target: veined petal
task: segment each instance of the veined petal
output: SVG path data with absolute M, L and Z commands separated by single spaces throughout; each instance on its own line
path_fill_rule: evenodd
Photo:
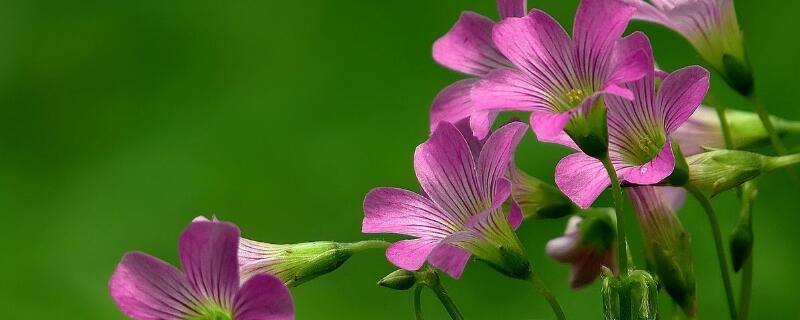
M 538 96 L 555 94 L 560 96 L 572 89 L 581 87 L 577 81 L 578 70 L 575 69 L 574 53 L 572 41 L 558 22 L 550 16 L 539 10 L 532 10 L 526 17 L 505 19 L 496 25 L 493 31 L 493 38 L 497 47 L 514 65 L 528 76 L 536 92 L 542 92 Z
M 645 185 L 655 184 L 663 180 L 673 173 L 675 165 L 675 160 L 674 155 L 672 152 L 671 142 L 667 140 L 658 155 L 650 161 L 644 164 L 625 168 L 622 174 L 622 179 L 631 183 Z
M 294 320 L 294 309 L 291 295 L 287 287 L 277 278 L 268 274 L 260 274 L 254 276 L 244 283 L 234 299 L 234 312 L 236 320 Z
M 463 119 L 470 117 L 474 109 L 470 94 L 472 87 L 480 80 L 476 79 L 465 79 L 456 82 L 446 87 L 439 92 L 432 103 L 430 114 L 430 129 L 432 133 L 435 130 L 439 122 L 443 122 L 456 123 Z
M 698 66 L 690 66 L 678 70 L 670 74 L 661 84 L 657 97 L 657 104 L 663 108 L 664 112 L 664 121 L 667 132 L 672 132 L 682 125 L 694 112 L 698 107 L 704 98 L 710 85 L 708 71 Z
M 577 150 L 579 149 L 575 143 L 564 131 L 565 126 L 572 116 L 572 112 L 568 111 L 559 113 L 552 113 L 544 111 L 539 112 L 533 112 L 530 119 L 531 125 L 536 136 L 539 141 L 564 145 Z
M 472 133 L 476 138 L 483 139 L 491 132 L 491 127 L 495 120 L 498 115 L 498 112 L 490 111 L 474 111 L 471 115 L 469 119 L 469 123 L 472 130 Z
M 415 171 L 419 182 L 426 194 L 448 215 L 461 217 L 460 221 L 464 221 L 470 216 L 481 212 L 491 205 L 491 199 L 482 195 L 476 172 L 475 161 L 465 139 L 456 127 L 449 123 L 441 122 L 427 141 L 417 147 L 414 157 Z
M 445 272 L 455 279 L 459 279 L 463 273 L 465 267 L 468 262 L 471 255 L 468 251 L 453 245 L 444 243 L 435 248 L 428 257 L 428 262 L 438 269 Z
M 523 211 L 519 204 L 516 200 L 512 198 L 511 204 L 510 204 L 508 216 L 508 220 L 514 230 L 517 230 L 521 224 L 524 218 Z
M 660 186 L 658 187 L 653 187 L 656 193 L 660 194 L 660 196 L 670 207 L 673 211 L 677 212 L 683 205 L 685 201 L 686 197 L 686 190 L 680 187 Z
M 546 98 L 548 94 L 538 89 L 532 79 L 529 78 L 518 70 L 503 68 L 491 72 L 473 87 L 470 97 L 474 106 L 475 110 L 486 111 L 522 111 L 545 110 L 555 110 L 549 104 Z
M 364 202 L 364 217 L 362 225 L 362 233 L 392 233 L 403 234 L 418 237 L 443 238 L 456 231 L 461 222 L 460 217 L 450 212 L 443 212 L 430 200 L 410 191 L 394 188 L 375 188 L 366 195 Z
M 577 61 L 580 74 L 587 83 L 601 83 L 606 73 L 605 69 L 612 56 L 615 43 L 619 40 L 636 8 L 634 8 L 616 0 L 581 0 L 575 18 L 573 33 L 573 38 L 577 51 Z
M 525 16 L 527 8 L 527 0 L 497 0 L 497 4 L 501 19 L 504 19 L 510 17 L 521 17 Z
M 442 37 L 433 44 L 433 57 L 439 63 L 451 69 L 472 75 L 484 75 L 494 69 L 509 65 L 508 61 L 494 46 L 491 34 L 494 22 L 487 18 L 472 12 L 464 12 L 454 26 Z
M 233 299 L 239 288 L 239 279 L 237 255 L 239 236 L 239 229 L 235 226 L 227 223 L 198 221 L 190 224 L 181 236 L 179 244 L 181 262 L 189 282 L 200 297 L 226 310 L 231 310 Z
M 197 297 L 186 276 L 174 267 L 158 259 L 143 253 L 134 252 L 126 254 L 118 265 L 111 278 L 109 284 L 110 294 L 117 305 L 124 314 L 134 319 L 149 320 L 177 320 L 198 315 L 197 307 L 201 304 L 200 298 Z
M 511 190 L 509 182 L 503 178 L 518 144 L 521 140 L 527 130 L 528 126 L 521 122 L 511 122 L 498 129 L 488 138 L 481 151 L 478 161 L 478 171 L 480 187 L 484 193 L 484 197 L 490 199 L 494 202 L 500 201 L 502 203 L 509 196 Z M 504 196 L 499 197 L 495 194 L 500 193 L 501 186 L 507 188 Z M 501 185 L 499 180 L 504 180 L 505 185 Z
M 636 12 L 634 14 L 632 18 L 636 20 L 648 21 L 660 24 L 669 27 L 670 22 L 670 18 L 663 12 L 659 9 L 652 5 L 648 2 L 644 0 L 621 0 L 625 3 L 636 8 Z
M 561 191 L 582 209 L 588 208 L 596 199 L 610 184 L 610 179 L 603 165 L 600 161 L 582 153 L 573 153 L 560 160 L 556 167 L 555 180 L 556 184 Z
M 418 270 L 424 263 L 433 250 L 440 244 L 441 239 L 419 238 L 418 239 L 402 240 L 394 243 L 387 248 L 386 253 L 387 259 L 396 266 L 403 269 L 414 271 Z
M 617 41 L 614 49 L 613 62 L 614 68 L 612 73 L 607 81 L 607 85 L 617 85 L 641 79 L 644 77 L 651 77 L 654 72 L 654 61 L 649 40 L 645 34 L 637 31 L 630 35 Z

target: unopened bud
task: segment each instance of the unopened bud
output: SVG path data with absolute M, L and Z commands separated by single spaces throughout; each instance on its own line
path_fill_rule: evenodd
M 736 225 L 731 235 L 729 244 L 731 252 L 732 264 L 735 272 L 740 271 L 746 261 L 752 256 L 753 236 L 751 220 L 752 207 L 752 203 L 757 195 L 757 186 L 753 180 L 742 185 L 740 189 L 741 209 L 739 220 Z
M 722 59 L 723 70 L 721 70 L 724 80 L 735 90 L 740 94 L 747 97 L 751 96 L 753 92 L 754 84 L 752 69 L 745 56 L 741 59 L 729 54 L 723 54 Z
M 397 290 L 406 290 L 411 288 L 417 283 L 415 272 L 409 271 L 402 269 L 398 269 L 381 279 L 378 283 L 378 285 L 389 288 Z
M 715 149 L 710 151 L 695 155 L 686 159 L 690 169 L 690 183 L 701 190 L 709 192 L 713 196 L 719 193 L 738 186 L 768 171 L 789 165 L 800 163 L 800 154 L 776 157 L 767 156 L 745 151 Z
M 575 210 L 575 205 L 555 187 L 529 175 L 515 167 L 511 167 L 510 172 L 513 187 L 512 194 L 513 198 L 522 210 L 524 218 L 535 218 L 554 219 L 563 217 L 573 213 Z
M 610 269 L 603 267 L 602 272 L 602 280 L 601 293 L 603 305 L 603 320 L 616 320 L 620 319 L 620 314 L 619 293 L 621 286 L 621 284 Z
M 325 241 L 291 244 L 275 244 L 263 243 L 246 239 L 241 239 L 239 249 L 240 276 L 244 282 L 255 274 L 266 273 L 274 275 L 280 279 L 288 286 L 296 286 L 337 269 L 351 257 L 354 252 L 346 247 L 347 244 Z
M 653 320 L 658 319 L 659 312 L 658 309 L 658 284 L 654 277 L 645 271 L 641 270 L 633 270 L 628 275 L 626 279 L 626 283 L 630 291 L 631 305 L 631 311 L 632 319 L 639 320 Z

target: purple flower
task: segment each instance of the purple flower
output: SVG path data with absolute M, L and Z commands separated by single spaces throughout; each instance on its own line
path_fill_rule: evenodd
M 436 41 L 433 46 L 433 58 L 440 64 L 453 70 L 473 76 L 481 77 L 498 68 L 513 66 L 497 49 L 492 40 L 492 30 L 495 24 L 492 20 L 476 13 L 467 11 L 463 13 L 454 26 L 443 36 Z M 442 90 L 433 101 L 430 116 L 431 132 L 437 127 L 438 123 L 443 121 L 453 123 L 469 118 L 471 128 L 475 136 L 482 139 L 487 135 L 496 116 L 496 112 L 475 112 L 470 96 L 470 90 L 477 81 L 476 77 L 453 83 Z M 526 12 L 526 0 L 498 0 L 497 4 L 501 19 L 524 16 Z
M 600 275 L 603 265 L 616 273 L 617 266 L 615 256 L 615 221 L 612 214 L 601 218 L 595 218 L 591 217 L 587 219 L 577 216 L 572 216 L 569 220 L 563 236 L 549 241 L 546 246 L 546 251 L 549 256 L 560 262 L 572 264 L 569 283 L 572 288 L 578 288 L 591 283 Z
M 705 60 L 728 77 L 734 76 L 731 72 L 730 64 L 737 63 L 742 67 L 749 68 L 742 44 L 742 37 L 737 20 L 733 0 L 625 0 L 625 2 L 635 6 L 637 10 L 633 18 L 657 23 L 671 29 L 685 37 L 695 48 Z
M 442 121 L 427 141 L 417 147 L 414 157 L 414 168 L 425 196 L 398 188 L 376 188 L 369 192 L 364 201 L 364 218 L 361 230 L 366 233 L 394 233 L 408 235 L 415 238 L 396 242 L 387 249 L 386 254 L 389 261 L 402 269 L 417 270 L 427 261 L 432 265 L 456 278 L 460 277 L 471 254 L 509 276 L 523 278 L 529 276 L 530 268 L 524 252 L 512 228 L 518 225 L 522 218 L 518 211 L 508 218 L 501 207 L 511 194 L 511 184 L 504 176 L 515 148 L 527 129 L 527 125 L 515 121 L 500 128 L 482 143 L 469 134 L 464 135 L 452 124 Z
M 109 282 L 110 293 L 119 308 L 129 317 L 140 320 L 183 319 L 287 320 L 295 317 L 290 293 L 280 280 L 271 275 L 263 274 L 254 276 L 240 286 L 237 258 L 237 248 L 239 240 L 239 230 L 235 225 L 219 222 L 198 221 L 190 224 L 181 236 L 179 244 L 183 272 L 161 260 L 140 252 L 127 253 L 118 265 Z
M 511 110 L 532 112 L 531 124 L 540 141 L 551 142 L 574 146 L 574 142 L 562 131 L 574 114 L 585 115 L 601 94 L 617 95 L 633 100 L 632 91 L 619 85 L 640 78 L 653 67 L 647 64 L 646 53 L 632 49 L 621 36 L 635 8 L 614 0 L 585 0 L 580 3 L 575 19 L 572 39 L 554 18 L 539 10 L 532 10 L 527 16 L 519 18 L 507 18 L 494 27 L 492 34 L 493 41 L 500 52 L 511 61 L 515 68 L 500 68 L 491 72 L 472 89 L 471 97 L 477 112 L 494 112 Z
M 605 97 L 608 113 L 609 156 L 620 179 L 632 184 L 647 185 L 658 183 L 670 175 L 674 169 L 675 161 L 670 140 L 670 134 L 683 124 L 695 111 L 703 99 L 709 87 L 709 73 L 703 68 L 696 66 L 685 67 L 670 74 L 664 78 L 657 91 L 655 84 L 655 75 L 652 56 L 648 54 L 646 58 L 651 71 L 642 79 L 624 85 L 625 89 L 633 92 L 633 101 L 609 95 Z M 556 167 L 556 183 L 561 191 L 582 208 L 588 208 L 594 201 L 610 184 L 609 177 L 600 161 L 585 154 L 578 152 L 563 158 Z M 626 44 L 632 47 L 643 48 L 643 52 L 651 52 L 648 38 L 639 32 L 627 38 Z

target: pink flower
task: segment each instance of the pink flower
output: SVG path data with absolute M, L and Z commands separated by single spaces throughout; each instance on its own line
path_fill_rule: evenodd
M 569 283 L 572 288 L 578 288 L 589 284 L 600 275 L 603 265 L 615 272 L 617 268 L 615 256 L 615 234 L 616 223 L 613 217 L 613 209 L 610 214 L 599 212 L 598 216 L 585 218 L 578 216 L 572 216 L 569 220 L 563 236 L 549 241 L 546 246 L 546 251 L 549 256 L 560 262 L 572 264 Z
M 670 134 L 683 124 L 696 110 L 707 92 L 709 85 L 709 73 L 703 68 L 696 66 L 685 67 L 666 76 L 657 90 L 655 86 L 655 75 L 652 56 L 648 54 L 646 58 L 650 70 L 644 78 L 624 85 L 625 90 L 632 91 L 634 99 L 631 101 L 610 95 L 605 97 L 608 113 L 609 156 L 621 181 L 639 185 L 656 184 L 670 175 L 674 169 L 675 161 L 670 140 Z M 561 191 L 582 208 L 588 208 L 594 201 L 610 184 L 610 178 L 599 160 L 579 152 L 563 158 L 556 167 L 556 183 Z M 625 43 L 633 48 L 642 48 L 640 51 L 651 53 L 649 42 L 644 34 L 637 33 L 630 36 Z
M 235 225 L 220 222 L 198 221 L 190 224 L 181 236 L 179 244 L 183 272 L 157 258 L 138 252 L 127 253 L 118 265 L 109 282 L 110 293 L 119 308 L 128 316 L 136 320 L 219 319 L 256 320 L 294 320 L 293 304 L 288 289 L 274 276 L 263 274 L 254 276 L 240 286 L 237 253 L 239 230 Z
M 442 121 L 427 141 L 417 147 L 414 157 L 414 167 L 424 195 L 397 188 L 376 188 L 369 192 L 364 201 L 364 218 L 361 230 L 366 233 L 394 233 L 412 236 L 412 239 L 395 242 L 386 251 L 387 259 L 400 268 L 417 271 L 426 261 L 455 278 L 460 277 L 470 256 L 474 255 L 505 274 L 517 278 L 526 278 L 530 272 L 529 263 L 513 229 L 522 220 L 519 211 L 512 217 L 507 217 L 501 207 L 511 194 L 511 184 L 504 176 L 515 148 L 527 129 L 526 124 L 514 122 L 501 127 L 482 143 L 469 134 L 464 135 L 452 124 Z
M 442 65 L 451 69 L 468 75 L 481 77 L 496 69 L 513 66 L 497 49 L 492 40 L 491 34 L 495 23 L 490 19 L 473 12 L 468 11 L 463 13 L 454 26 L 443 36 L 436 41 L 433 46 L 433 58 Z M 481 139 L 486 137 L 496 116 L 496 112 L 475 112 L 470 96 L 470 90 L 478 79 L 470 78 L 453 83 L 442 90 L 433 101 L 430 116 L 430 131 L 434 130 L 441 121 L 456 123 L 468 117 L 474 135 Z M 524 16 L 526 12 L 526 0 L 498 0 L 497 5 L 500 13 L 501 19 Z
M 633 92 L 620 84 L 639 79 L 652 69 L 652 64 L 647 65 L 646 52 L 635 50 L 621 36 L 635 9 L 616 0 L 585 0 L 580 3 L 575 19 L 572 39 L 554 18 L 539 10 L 532 10 L 526 17 L 505 19 L 495 26 L 492 33 L 492 38 L 498 50 L 512 63 L 515 68 L 499 68 L 491 72 L 472 89 L 471 98 L 477 112 L 520 111 L 530 111 L 532 128 L 540 141 L 558 143 L 571 146 L 576 144 L 563 132 L 572 116 L 586 114 L 600 95 L 609 94 L 633 100 Z

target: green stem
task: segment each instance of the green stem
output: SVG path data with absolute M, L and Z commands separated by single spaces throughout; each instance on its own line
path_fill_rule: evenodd
M 434 281 L 436 282 L 430 284 L 429 286 L 433 291 L 444 307 L 450 316 L 452 320 L 463 320 L 463 317 L 455 304 L 439 281 Z
M 787 154 L 787 150 L 783 144 L 769 114 L 764 106 L 754 93 L 748 97 L 766 130 L 772 145 L 778 155 L 782 156 Z M 800 182 L 800 178 L 791 166 L 786 168 L 790 178 L 795 182 Z
M 686 185 L 685 187 L 697 200 L 706 212 L 710 223 L 715 244 L 723 282 L 725 289 L 728 306 L 731 320 L 735 320 L 738 319 L 734 296 L 729 273 L 727 266 L 727 261 L 724 250 L 721 233 L 715 212 L 712 205 L 702 192 L 692 185 Z
M 421 293 L 423 289 L 423 286 L 422 286 L 417 285 L 415 289 L 414 296 L 414 300 L 415 319 L 418 320 L 423 320 L 423 317 L 421 305 Z
M 781 132 L 794 133 L 800 133 L 800 122 L 796 121 L 787 121 L 789 120 L 778 119 L 776 125 L 780 130 Z
M 610 178 L 615 206 L 617 222 L 617 241 L 618 251 L 617 255 L 619 268 L 619 278 L 621 283 L 623 275 L 627 275 L 628 269 L 628 260 L 627 245 L 624 225 L 624 200 L 622 191 L 618 177 L 607 153 L 601 160 Z M 630 289 L 622 288 L 620 292 L 620 320 L 627 320 L 631 318 L 630 297 Z
M 564 320 L 566 319 L 562 309 L 559 304 L 555 297 L 536 274 L 535 272 L 531 272 L 529 278 L 531 285 L 546 299 L 558 320 Z
M 750 304 L 752 292 L 753 264 L 753 258 L 752 254 L 745 263 L 742 269 L 742 284 L 740 294 L 740 320 L 745 320 L 748 318 L 750 309 Z
M 767 170 L 772 170 L 778 168 L 784 167 L 800 163 L 800 153 L 795 154 L 787 155 L 782 156 L 769 158 L 769 159 L 766 163 Z
M 350 250 L 354 253 L 372 249 L 386 249 L 392 243 L 382 240 L 367 240 L 351 243 L 342 244 L 346 249 Z
M 729 124 L 727 120 L 727 116 L 725 110 L 721 105 L 718 104 L 714 106 L 720 121 L 724 141 L 726 148 L 731 148 L 732 144 L 733 146 L 730 130 Z

